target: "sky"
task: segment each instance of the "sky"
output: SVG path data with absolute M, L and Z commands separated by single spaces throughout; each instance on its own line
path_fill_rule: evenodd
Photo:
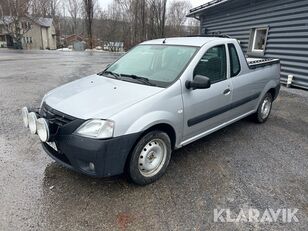
M 200 6 L 201 5 L 205 3 L 211 1 L 209 0 L 189 0 L 193 6 L 194 7 Z M 98 0 L 100 5 L 103 9 L 106 9 L 108 5 L 109 4 L 114 0 Z M 171 1 L 173 0 L 168 0 Z

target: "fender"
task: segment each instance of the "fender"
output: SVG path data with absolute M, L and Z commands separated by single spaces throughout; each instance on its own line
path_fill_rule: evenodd
M 280 83 L 274 80 L 272 80 L 268 82 L 261 93 L 259 98 L 255 110 L 257 110 L 259 106 L 261 101 L 264 96 L 269 90 L 274 88 L 275 89 L 280 86 Z
M 127 129 L 126 134 L 130 134 L 133 133 L 146 131 L 148 129 L 156 125 L 163 124 L 167 124 L 171 126 L 174 130 L 176 135 L 176 140 L 175 144 L 177 145 L 182 137 L 183 125 L 182 116 L 165 111 L 153 111 L 155 112 L 151 112 L 144 115 L 138 119 Z M 176 125 L 175 126 L 174 121 L 178 121 L 180 125 Z

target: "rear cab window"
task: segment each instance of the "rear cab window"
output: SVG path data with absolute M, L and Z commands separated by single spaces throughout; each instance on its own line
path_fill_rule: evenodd
M 241 67 L 238 54 L 236 49 L 234 45 L 235 44 L 228 44 L 229 53 L 230 63 L 230 71 L 231 77 L 235 77 L 236 76 L 240 73 L 241 69 Z

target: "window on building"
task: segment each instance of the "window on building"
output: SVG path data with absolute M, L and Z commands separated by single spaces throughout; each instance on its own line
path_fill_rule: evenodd
M 32 37 L 30 37 L 30 42 L 32 45 Z
M 252 29 L 250 39 L 250 52 L 259 55 L 264 55 L 264 53 L 266 49 L 267 38 L 268 32 L 268 28 L 266 27 L 262 28 L 256 28 Z
M 212 84 L 222 81 L 226 79 L 226 50 L 225 45 L 221 45 L 210 48 L 207 52 L 206 52 L 199 62 L 194 71 L 194 76 L 197 75 L 202 75 L 207 77 L 210 78 Z
M 237 76 L 241 70 L 240 62 L 239 59 L 238 54 L 234 45 L 235 44 L 228 44 L 230 60 L 230 65 L 231 77 Z

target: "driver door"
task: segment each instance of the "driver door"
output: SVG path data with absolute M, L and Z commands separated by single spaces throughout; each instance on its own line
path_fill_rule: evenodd
M 190 139 L 193 139 L 207 131 L 214 128 L 230 119 L 227 112 L 228 108 L 231 104 L 232 92 L 232 87 L 229 77 L 228 79 L 226 45 L 219 45 L 208 49 L 194 69 L 193 76 L 200 75 L 208 77 L 211 81 L 211 87 L 207 89 L 198 89 L 194 90 L 190 89 L 184 89 L 183 93 L 184 111 L 184 130 L 183 137 L 184 142 Z

